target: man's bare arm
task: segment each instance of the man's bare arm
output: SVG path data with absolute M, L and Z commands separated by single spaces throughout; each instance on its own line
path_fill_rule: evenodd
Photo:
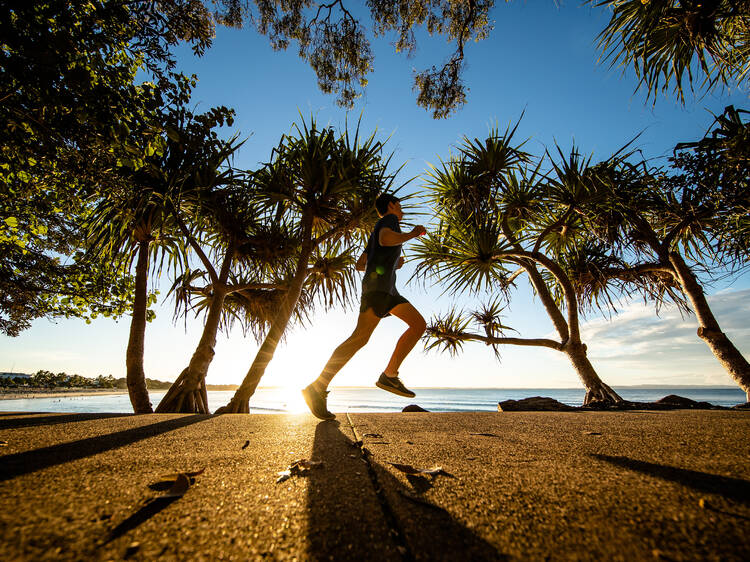
M 359 257 L 355 265 L 355 269 L 358 271 L 366 271 L 367 255 L 368 254 L 364 253 Z
M 379 235 L 379 244 L 382 246 L 398 246 L 409 240 L 417 237 L 426 233 L 425 226 L 417 225 L 408 233 L 398 233 L 389 228 L 385 227 L 381 228 Z

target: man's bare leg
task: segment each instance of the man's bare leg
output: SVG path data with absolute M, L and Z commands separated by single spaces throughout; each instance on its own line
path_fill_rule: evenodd
M 320 375 L 313 383 L 314 388 L 319 392 L 326 390 L 330 382 L 345 364 L 367 343 L 375 328 L 381 319 L 375 314 L 372 308 L 368 308 L 365 312 L 360 313 L 358 319 L 357 324 L 352 334 L 341 344 L 335 349 Z
M 393 308 L 390 313 L 407 323 L 408 327 L 398 341 L 396 347 L 386 368 L 383 372 L 389 377 L 393 377 L 397 376 L 400 365 L 419 340 L 426 329 L 426 321 L 411 303 L 402 303 Z

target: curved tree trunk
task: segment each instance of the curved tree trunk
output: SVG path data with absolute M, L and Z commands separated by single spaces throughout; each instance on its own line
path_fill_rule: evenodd
M 307 270 L 309 258 L 312 252 L 312 244 L 308 242 L 303 246 L 294 276 L 288 292 L 282 301 L 282 304 L 271 325 L 268 332 L 249 369 L 242 383 L 228 404 L 216 410 L 215 414 L 234 413 L 249 413 L 249 400 L 254 393 L 267 367 L 274 355 L 277 346 L 286 329 L 298 300 L 307 275 Z
M 189 365 L 182 372 L 165 395 L 156 409 L 157 413 L 196 413 L 209 414 L 205 381 L 207 372 L 215 354 L 215 349 L 216 338 L 226 295 L 226 289 L 222 287 L 218 288 L 214 284 L 214 293 L 202 335 L 197 347 L 192 356 Z
M 587 405 L 593 401 L 601 401 L 611 403 L 623 402 L 622 398 L 613 390 L 601 380 L 586 354 L 586 345 L 581 342 L 578 321 L 577 301 L 572 286 L 553 272 L 560 282 L 565 292 L 569 310 L 568 314 L 572 321 L 566 322 L 562 313 L 551 295 L 547 286 L 535 265 L 528 264 L 522 266 L 527 272 L 549 316 L 552 320 L 562 340 L 560 349 L 567 355 L 576 371 L 586 391 L 583 404 Z
M 583 404 L 587 405 L 595 401 L 599 402 L 612 403 L 623 402 L 622 398 L 610 387 L 601 380 L 590 361 L 588 360 L 586 352 L 587 346 L 582 343 L 576 343 L 570 342 L 562 347 L 562 351 L 566 354 L 573 365 L 586 390 L 586 392 Z
M 216 414 L 231 413 L 249 413 L 249 400 L 254 393 L 267 367 L 274 355 L 277 346 L 286 329 L 298 300 L 306 276 L 302 274 L 301 279 L 295 279 L 288 294 L 284 298 L 282 306 L 273 321 L 268 333 L 242 383 L 229 403 L 215 412 Z
M 152 413 L 152 408 L 147 389 L 144 368 L 144 350 L 147 304 L 147 287 L 149 252 L 149 241 L 140 241 L 138 247 L 138 254 L 136 266 L 135 293 L 132 317 L 126 355 L 126 380 L 130 401 L 136 414 Z
M 693 273 L 682 257 L 676 253 L 671 253 L 669 259 L 675 270 L 680 284 L 690 300 L 699 323 L 697 333 L 700 338 L 704 340 L 720 363 L 729 374 L 746 393 L 746 400 L 750 403 L 750 364 L 722 330 L 711 310 L 704 293 L 702 287 Z

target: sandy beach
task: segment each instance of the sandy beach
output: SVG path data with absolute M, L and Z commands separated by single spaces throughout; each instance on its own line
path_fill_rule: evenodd
M 227 415 L 1 414 L 0 419 L 0 526 L 3 530 L 0 558 L 6 560 L 217 560 L 294 559 L 305 560 L 747 560 L 750 556 L 750 411 L 681 411 L 338 414 L 337 422 L 320 422 L 309 415 Z M 163 475 L 206 469 L 174 497 L 164 497 Z M 301 458 L 322 462 L 277 484 L 279 473 Z M 429 475 L 409 469 L 442 469 Z
M 0 389 L 0 400 L 44 398 L 63 396 L 69 397 L 80 396 L 112 395 L 125 394 L 129 392 L 124 389 L 106 389 L 66 388 L 44 389 L 13 388 L 9 389 Z

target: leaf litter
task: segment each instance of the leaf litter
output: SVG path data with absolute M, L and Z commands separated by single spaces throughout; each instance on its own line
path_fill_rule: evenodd
M 323 461 L 317 461 L 305 459 L 300 459 L 292 462 L 286 470 L 277 472 L 278 478 L 275 483 L 280 483 L 285 481 L 293 476 L 302 476 L 307 474 L 311 469 L 323 467 Z
M 401 472 L 410 475 L 432 476 L 443 475 L 453 478 L 456 477 L 446 471 L 441 467 L 435 467 L 427 469 L 417 468 L 411 465 L 389 462 L 389 464 Z
M 161 491 L 165 492 L 157 498 L 177 498 L 183 496 L 194 482 L 194 478 L 204 473 L 205 468 L 196 471 L 172 473 L 161 476 L 158 482 L 149 486 L 152 490 Z

